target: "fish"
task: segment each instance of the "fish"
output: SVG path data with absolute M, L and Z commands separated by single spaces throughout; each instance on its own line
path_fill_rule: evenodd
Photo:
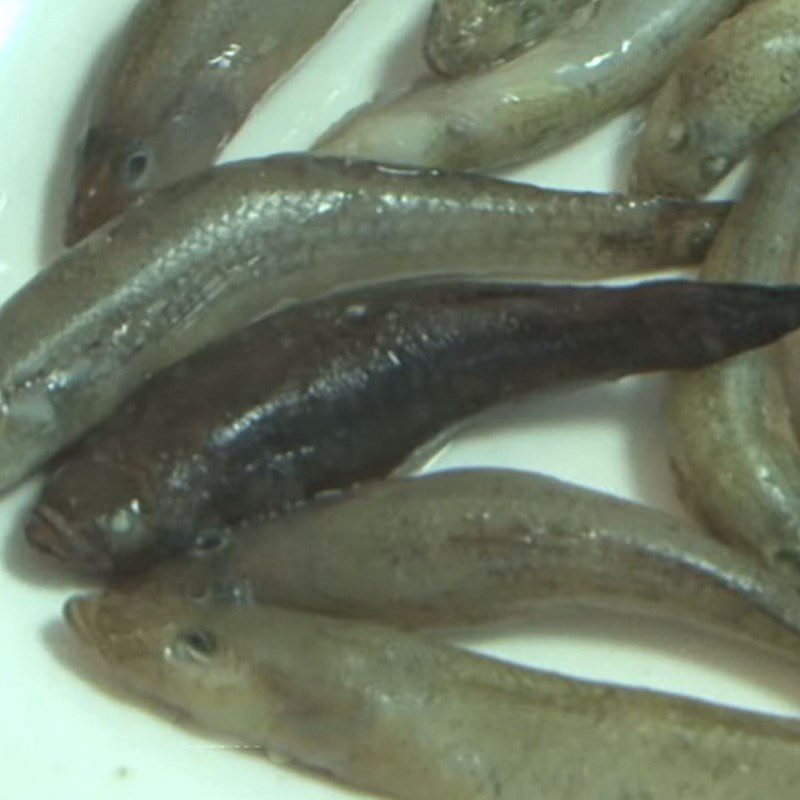
M 796 662 L 800 653 L 800 598 L 796 586 L 712 539 L 703 529 L 648 507 L 526 471 L 472 468 L 368 483 L 311 503 L 291 515 L 236 531 L 215 530 L 199 533 L 189 551 L 117 586 L 117 590 L 175 595 L 215 604 L 268 604 L 331 616 L 372 621 L 405 628 L 455 628 L 528 619 L 532 611 L 548 602 L 612 605 L 673 616 L 775 651 Z
M 512 665 L 457 649 L 432 639 L 365 622 L 335 619 L 268 606 L 211 607 L 168 596 L 111 594 L 70 598 L 64 610 L 67 623 L 109 679 L 161 707 L 272 757 L 276 762 L 309 770 L 353 788 L 396 800 L 443 798 L 451 800 L 610 800 L 657 797 L 661 800 L 794 800 L 800 781 L 800 725 L 797 720 L 750 713 L 650 691 L 605 685 Z
M 289 513 L 314 497 L 399 470 L 418 453 L 486 409 L 539 389 L 613 379 L 636 372 L 696 367 L 774 338 L 800 325 L 800 287 L 780 290 L 666 281 L 621 288 L 442 282 L 387 284 L 284 309 L 152 379 L 126 406 L 55 462 L 26 524 L 28 541 L 77 570 L 99 574 L 135 572 L 192 547 L 198 532 L 239 525 L 249 520 Z
M 424 52 L 427 63 L 436 73 L 451 78 L 460 77 L 512 59 L 526 49 L 534 46 L 544 40 L 568 20 L 579 9 L 589 7 L 596 0 L 436 0 L 425 31 Z
M 787 570 L 796 581 L 800 567 L 800 453 L 791 423 L 790 408 L 782 379 L 780 349 L 771 349 L 744 355 L 694 373 L 672 376 L 668 393 L 669 445 L 673 466 L 683 498 L 719 538 L 759 558 L 772 568 Z M 760 152 L 753 181 L 726 224 L 700 273 L 708 281 L 759 281 L 779 283 L 795 279 L 800 249 L 800 230 L 797 225 L 797 210 L 800 206 L 800 123 L 796 119 L 766 139 Z
M 413 89 L 393 100 L 371 104 L 346 116 L 319 139 L 312 150 L 318 154 L 350 156 L 410 165 L 476 170 L 503 167 L 544 156 L 574 141 L 617 113 L 632 107 L 665 79 L 687 47 L 740 7 L 742 0 L 604 0 L 592 7 L 593 17 L 575 26 L 566 26 L 542 44 L 497 67 L 453 81 L 443 81 Z
M 704 195 L 732 170 L 762 137 L 800 110 L 800 7 L 795 0 L 762 0 L 746 7 L 689 50 L 659 92 L 649 110 L 634 162 L 633 185 L 636 191 L 674 196 L 695 197 Z
M 222 336 L 287 303 L 317 297 L 351 285 L 408 277 L 465 274 L 512 279 L 553 277 L 590 279 L 680 262 L 696 262 L 708 246 L 728 208 L 546 190 L 491 179 L 294 154 L 222 165 L 154 192 L 44 269 L 0 308 L 0 491 L 7 490 L 109 415 L 137 387 L 152 375 Z
M 115 45 L 113 60 L 94 93 L 84 135 L 76 149 L 75 186 L 65 232 L 65 244 L 72 245 L 132 204 L 141 194 L 208 168 L 260 99 L 328 31 L 353 0 L 143 0 Z

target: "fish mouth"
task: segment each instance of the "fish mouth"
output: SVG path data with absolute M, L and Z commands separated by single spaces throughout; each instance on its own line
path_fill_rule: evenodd
M 41 505 L 32 512 L 25 526 L 25 534 L 29 543 L 42 552 L 68 564 L 93 573 L 110 573 L 114 569 L 110 554 L 86 542 L 82 536 L 78 535 L 66 518 L 53 508 Z

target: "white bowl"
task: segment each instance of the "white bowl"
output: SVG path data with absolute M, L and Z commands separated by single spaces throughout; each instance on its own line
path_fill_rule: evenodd
M 3 797 L 31 800 L 177 797 L 198 800 L 266 798 L 317 800 L 351 797 L 351 793 L 177 726 L 156 712 L 101 691 L 91 684 L 59 615 L 64 599 L 81 585 L 28 549 L 19 529 L 20 514 L 31 497 L 31 485 L 0 504 L 0 524 L 5 529 L 0 555 L 0 760 Z M 131 12 L 136 0 L 0 0 L 0 300 L 6 297 L 58 253 L 66 188 L 87 88 L 98 72 L 94 64 L 102 48 Z M 772 712 L 799 713 L 800 701 L 789 693 L 795 676 L 761 654 L 677 623 L 638 615 L 560 608 L 538 612 L 524 629 L 471 637 L 467 645 L 508 659 L 571 674 L 662 689 Z M 461 438 L 436 459 L 436 467 L 464 464 L 509 466 L 542 471 L 682 514 L 668 467 L 661 410 L 663 378 L 649 377 L 568 393 L 540 396 L 489 416 L 482 427 Z M 418 40 L 431 0 L 359 0 L 352 12 L 294 74 L 266 99 L 225 153 L 225 159 L 306 148 L 328 125 L 380 88 L 402 86 L 424 70 Z M 558 156 L 509 174 L 546 185 L 602 190 L 613 188 L 620 147 L 631 136 L 631 115 L 615 121 Z

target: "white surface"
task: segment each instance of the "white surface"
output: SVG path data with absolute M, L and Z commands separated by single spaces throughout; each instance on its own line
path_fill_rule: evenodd
M 184 730 L 151 712 L 94 689 L 77 664 L 69 637 L 60 621 L 61 603 L 78 585 L 28 551 L 16 523 L 31 491 L 26 488 L 0 505 L 0 604 L 0 800 L 190 797 L 194 800 L 248 800 L 252 798 L 331 800 L 352 794 Z M 53 256 L 61 230 L 65 188 L 86 86 L 104 42 L 134 7 L 134 0 L 0 0 L 0 297 L 4 298 Z M 507 465 L 546 472 L 679 512 L 667 465 L 661 416 L 662 379 L 649 377 L 570 394 L 539 397 L 491 418 L 480 432 L 463 438 L 439 458 L 438 466 L 461 464 Z M 510 659 L 574 674 L 666 689 L 774 712 L 800 713 L 800 702 L 791 671 L 770 663 L 761 655 L 674 623 L 603 613 L 541 611 L 527 629 L 513 636 L 473 637 L 470 645 Z M 422 68 L 418 36 L 430 0 L 361 0 L 347 20 L 260 108 L 226 153 L 226 158 L 305 148 L 343 112 L 367 99 L 377 87 L 400 86 Z M 514 174 L 548 185 L 598 189 L 612 188 L 620 143 L 630 136 L 631 118 L 613 122 L 566 153 Z

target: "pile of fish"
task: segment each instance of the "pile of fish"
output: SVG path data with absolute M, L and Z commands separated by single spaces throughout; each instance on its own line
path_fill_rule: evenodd
M 553 598 L 647 609 L 729 633 L 795 664 L 800 663 L 800 413 L 797 338 L 775 345 L 800 320 L 800 84 L 800 1 L 791 0 L 435 0 L 423 49 L 434 76 L 397 98 L 361 108 L 325 135 L 311 151 L 211 166 L 259 98 L 332 27 L 351 0 L 143 0 L 121 39 L 85 133 L 61 256 L 0 308 L 0 489 L 7 490 L 44 466 L 46 482 L 24 526 L 30 544 L 77 572 L 103 577 L 108 590 L 66 602 L 66 621 L 120 682 L 216 730 L 352 787 L 399 800 L 625 800 L 792 800 L 800 783 L 800 723 L 644 691 L 610 687 L 511 666 L 443 644 L 425 631 L 523 619 Z M 541 476 L 499 469 L 465 469 L 412 477 L 419 465 L 482 411 L 531 392 L 661 370 L 673 370 L 668 407 L 672 455 L 682 493 L 704 524 L 691 525 L 646 507 Z M 479 175 L 479 171 L 548 154 L 652 94 L 633 161 L 630 196 L 555 191 Z M 699 200 L 751 152 L 755 170 L 744 196 L 736 205 Z M 614 287 L 591 282 L 670 267 L 698 267 L 701 281 L 661 280 Z

